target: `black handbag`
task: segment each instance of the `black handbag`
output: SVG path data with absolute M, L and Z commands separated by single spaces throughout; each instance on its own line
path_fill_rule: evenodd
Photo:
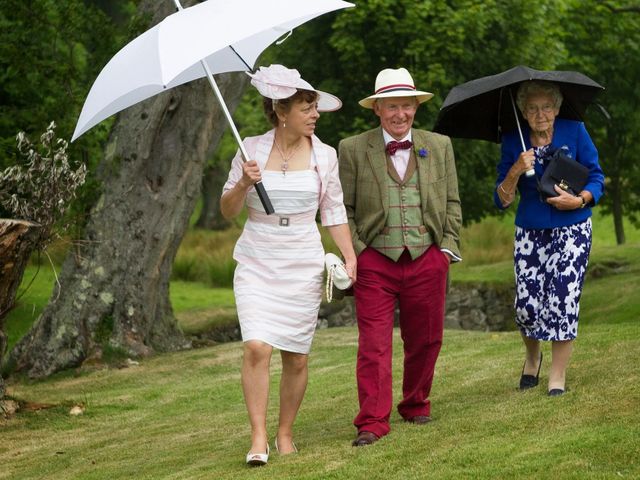
M 538 181 L 538 190 L 543 201 L 551 197 L 555 197 L 559 195 L 554 189 L 554 185 L 558 185 L 562 189 L 575 196 L 579 194 L 584 188 L 587 182 L 589 173 L 589 169 L 564 153 L 563 149 L 558 149 L 552 153 L 542 176 Z

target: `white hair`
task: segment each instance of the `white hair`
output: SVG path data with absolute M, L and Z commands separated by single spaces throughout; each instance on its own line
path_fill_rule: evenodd
M 516 101 L 517 105 L 521 112 L 524 112 L 527 100 L 531 95 L 542 94 L 550 96 L 553 100 L 555 109 L 559 109 L 562 103 L 563 99 L 562 93 L 557 85 L 551 82 L 533 81 L 526 81 L 521 83 L 518 89 Z

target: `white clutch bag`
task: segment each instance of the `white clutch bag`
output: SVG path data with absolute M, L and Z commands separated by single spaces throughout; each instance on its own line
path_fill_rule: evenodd
M 325 291 L 328 303 L 332 301 L 332 294 L 333 286 L 341 290 L 347 289 L 353 284 L 347 273 L 345 265 L 339 257 L 332 253 L 327 253 L 325 256 L 325 263 L 327 271 L 327 279 Z

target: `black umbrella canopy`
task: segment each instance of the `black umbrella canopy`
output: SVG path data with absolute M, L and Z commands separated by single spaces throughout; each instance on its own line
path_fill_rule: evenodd
M 518 66 L 501 73 L 472 80 L 452 88 L 442 106 L 434 127 L 434 131 L 453 137 L 487 140 L 500 143 L 502 134 L 518 128 L 510 96 L 515 100 L 518 85 L 523 81 L 532 80 L 555 82 L 563 94 L 563 101 L 558 117 L 570 119 L 581 120 L 587 107 L 604 88 L 586 75 L 573 71 L 542 71 L 523 66 Z M 520 123 L 524 121 L 519 111 Z

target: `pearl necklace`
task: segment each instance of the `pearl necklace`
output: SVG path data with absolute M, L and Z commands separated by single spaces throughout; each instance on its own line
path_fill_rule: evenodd
M 288 156 L 284 155 L 283 151 L 274 137 L 274 143 L 283 161 L 282 160 L 281 166 L 281 170 L 284 177 L 289 166 L 288 165 L 289 160 L 291 159 L 300 148 L 302 144 L 302 138 L 298 140 L 297 146 L 292 150 Z

